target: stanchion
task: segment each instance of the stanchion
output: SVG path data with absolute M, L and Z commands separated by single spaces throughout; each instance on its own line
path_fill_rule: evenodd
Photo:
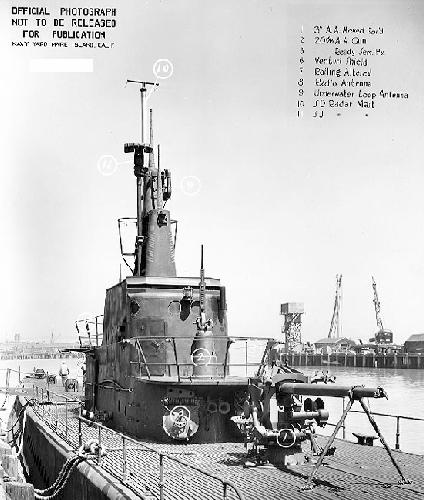
M 159 456 L 160 464 L 160 479 L 159 484 L 160 500 L 163 500 L 164 498 L 164 468 L 163 459 L 164 457 L 162 453 L 161 452 Z
M 122 474 L 122 482 L 126 482 L 127 473 L 126 466 L 126 441 L 125 436 L 122 436 L 123 454 L 123 460 L 122 469 L 123 467 Z
M 65 402 L 65 436 L 67 439 L 68 435 L 68 401 L 66 397 Z
M 400 417 L 398 416 L 395 418 L 397 419 L 396 426 L 396 438 L 395 449 L 398 450 L 400 449 Z
M 98 459 L 98 465 L 101 465 L 101 431 L 101 426 L 98 426 L 98 442 L 99 446 Z
M 82 423 L 80 418 L 78 418 L 78 439 L 79 447 L 83 446 L 82 445 Z

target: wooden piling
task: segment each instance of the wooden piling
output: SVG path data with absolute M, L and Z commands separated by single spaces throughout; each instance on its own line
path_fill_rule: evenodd
M 12 499 L 17 500 L 35 500 L 33 486 L 25 481 L 17 456 L 13 454 L 10 446 L 4 440 L 0 440 L 0 500 Z

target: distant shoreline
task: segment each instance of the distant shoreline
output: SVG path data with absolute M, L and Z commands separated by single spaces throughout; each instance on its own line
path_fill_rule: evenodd
M 424 369 L 424 355 L 413 353 L 404 353 L 398 354 L 394 353 L 388 354 L 377 354 L 373 353 L 363 354 L 341 353 L 320 354 L 298 353 L 289 353 L 287 354 L 282 354 L 283 361 L 286 361 L 289 365 L 294 367 L 307 366 L 311 367 L 334 366 L 362 368 L 373 368 L 377 369 L 386 368 L 413 369 Z
M 8 355 L 0 354 L 0 360 L 6 361 L 11 360 L 39 359 L 62 359 L 77 358 L 81 358 L 85 356 L 84 354 L 80 353 L 71 353 L 65 352 L 67 353 L 47 354 L 36 354 L 12 355 Z

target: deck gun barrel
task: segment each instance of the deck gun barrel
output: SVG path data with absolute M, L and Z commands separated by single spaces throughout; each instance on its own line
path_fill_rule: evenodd
M 279 395 L 290 394 L 316 396 L 343 397 L 350 397 L 354 400 L 359 400 L 362 398 L 378 398 L 387 397 L 385 391 L 380 387 L 375 388 L 360 386 L 344 386 L 332 384 L 328 384 L 280 382 L 276 384 L 276 391 Z

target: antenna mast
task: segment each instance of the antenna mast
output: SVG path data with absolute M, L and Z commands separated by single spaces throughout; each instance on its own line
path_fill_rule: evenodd
M 204 269 L 203 248 L 203 243 L 201 246 L 201 256 L 200 277 L 200 281 L 199 285 L 200 295 L 200 309 L 201 313 L 204 313 L 205 309 L 205 303 L 204 305 L 205 297 L 205 282 Z
M 150 135 L 149 139 L 150 145 L 151 150 L 149 154 L 149 168 L 153 170 L 155 169 L 155 165 L 154 150 L 153 151 L 154 143 L 153 122 L 153 110 L 151 109 L 149 110 L 150 114 Z
M 158 143 L 157 150 L 157 160 L 158 164 L 157 171 L 157 193 L 156 197 L 157 209 L 163 209 L 163 197 L 162 180 L 160 166 L 160 146 Z
M 340 338 L 341 334 L 341 314 L 342 292 L 342 274 L 336 276 L 336 290 L 333 314 L 329 331 L 328 338 L 335 339 Z
M 142 204 L 143 198 L 143 180 L 148 170 L 144 166 L 144 153 L 152 153 L 152 148 L 149 141 L 146 145 L 145 140 L 146 135 L 145 132 L 146 101 L 146 91 L 148 85 L 157 86 L 160 84 L 156 83 L 143 81 L 127 80 L 127 83 L 135 83 L 140 85 L 141 109 L 141 144 L 135 143 L 125 143 L 124 150 L 125 153 L 134 152 L 134 175 L 136 176 L 137 194 L 137 227 L 136 248 L 135 252 L 136 258 L 136 265 L 134 271 L 134 275 L 141 276 L 141 263 L 143 238 L 142 231 L 142 226 L 143 208 Z

